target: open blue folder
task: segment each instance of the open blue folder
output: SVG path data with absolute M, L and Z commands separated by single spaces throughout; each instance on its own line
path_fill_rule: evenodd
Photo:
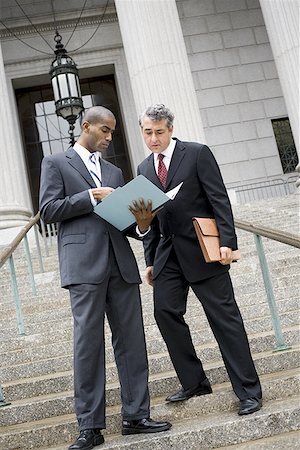
M 132 200 L 136 200 L 139 205 L 139 197 L 142 197 L 146 206 L 147 206 L 149 198 L 152 200 L 152 210 L 154 211 L 159 208 L 170 199 L 163 191 L 142 175 L 139 175 L 122 187 L 119 187 L 108 196 L 94 208 L 94 212 L 114 226 L 119 230 L 123 231 L 135 223 L 135 218 L 128 208 L 128 204 L 132 206 Z

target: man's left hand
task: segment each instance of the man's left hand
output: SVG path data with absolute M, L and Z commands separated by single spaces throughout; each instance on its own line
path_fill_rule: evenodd
M 220 252 L 221 258 L 220 263 L 224 265 L 226 265 L 231 264 L 233 259 L 232 256 L 232 249 L 227 247 L 220 247 Z
M 134 199 L 132 202 L 134 208 L 130 205 L 128 205 L 128 207 L 131 212 L 135 217 L 138 228 L 141 233 L 145 233 L 149 228 L 152 221 L 156 213 L 155 214 L 152 210 L 152 202 L 149 198 L 147 208 L 145 205 L 142 197 L 139 197 L 139 199 L 140 207 L 138 204 Z

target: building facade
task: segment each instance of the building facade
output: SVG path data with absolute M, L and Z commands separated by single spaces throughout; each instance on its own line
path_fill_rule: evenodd
M 149 153 L 143 144 L 137 117 L 148 105 L 159 102 L 168 105 L 175 113 L 174 135 L 183 140 L 196 140 L 210 146 L 221 168 L 225 183 L 232 196 L 242 187 L 255 183 L 295 180 L 299 149 L 299 0 L 72 0 L 0 0 L 0 134 L 2 138 L 0 153 L 0 229 L 23 224 L 38 208 L 38 193 L 40 164 L 44 155 L 63 151 L 69 146 L 68 123 L 56 116 L 49 74 L 50 65 L 54 57 L 54 36 L 57 29 L 67 50 L 78 66 L 84 108 L 101 104 L 112 110 L 117 118 L 118 125 L 114 140 L 105 158 L 121 167 L 127 181 L 135 175 L 137 165 Z M 74 135 L 79 135 L 80 130 L 77 122 Z

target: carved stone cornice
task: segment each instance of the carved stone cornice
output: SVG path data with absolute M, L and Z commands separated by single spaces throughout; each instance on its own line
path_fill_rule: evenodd
M 36 29 L 41 34 L 57 30 L 75 29 L 74 28 L 77 22 L 77 18 L 71 18 L 73 19 L 58 20 L 54 23 L 53 18 L 51 21 L 37 24 L 31 25 L 15 26 L 11 26 L 6 24 L 10 31 L 6 30 L 0 23 L 0 40 L 4 40 L 12 37 L 15 35 L 19 37 L 24 37 L 37 34 Z M 105 23 L 110 23 L 117 22 L 117 14 L 114 12 L 104 15 L 100 14 L 86 17 L 82 17 L 77 25 L 77 28 L 80 28 L 88 26 L 97 26 L 100 22 Z

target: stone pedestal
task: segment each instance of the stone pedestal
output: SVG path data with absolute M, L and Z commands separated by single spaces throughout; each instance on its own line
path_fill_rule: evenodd
M 175 0 L 145 0 L 141 1 L 131 0 L 115 0 L 117 14 L 135 102 L 137 118 L 144 109 L 154 103 L 162 103 L 169 107 L 175 114 L 174 135 L 180 139 L 204 142 L 204 133 L 195 91 L 179 19 Z

